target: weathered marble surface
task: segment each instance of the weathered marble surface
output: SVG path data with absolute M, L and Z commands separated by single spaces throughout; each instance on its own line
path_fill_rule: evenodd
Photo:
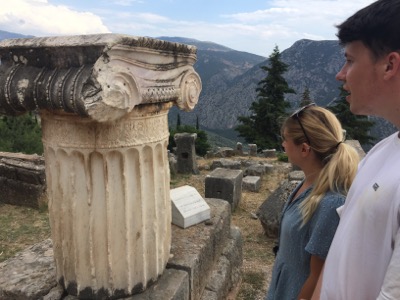
M 0 41 L 0 114 L 17 115 L 34 109 L 45 109 L 51 111 L 62 111 L 88 117 L 98 121 L 112 121 L 128 113 L 138 104 L 172 102 L 184 110 L 192 110 L 196 104 L 201 90 L 201 80 L 193 68 L 196 58 L 196 47 L 143 37 L 114 34 L 91 35 L 56 37 L 46 37 L 23 39 L 12 39 Z

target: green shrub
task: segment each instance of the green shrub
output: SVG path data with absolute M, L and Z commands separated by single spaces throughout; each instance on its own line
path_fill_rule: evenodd
M 282 152 L 280 153 L 278 153 L 277 156 L 278 161 L 284 162 L 288 162 L 288 157 L 286 153 Z
M 31 113 L 27 113 L 18 117 L 8 116 L 4 116 L 0 118 L 0 151 L 17 153 L 19 152 L 27 154 L 35 154 L 41 155 L 43 152 L 43 146 L 41 138 L 42 134 L 40 126 L 36 115 Z

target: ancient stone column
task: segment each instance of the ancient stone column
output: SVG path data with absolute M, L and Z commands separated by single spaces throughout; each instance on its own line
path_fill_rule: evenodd
M 116 298 L 131 295 L 142 291 L 162 274 L 168 260 L 171 243 L 171 207 L 169 195 L 170 181 L 167 147 L 169 137 L 167 114 L 173 104 L 185 110 L 191 110 L 197 102 L 201 88 L 201 80 L 193 68 L 196 57 L 195 47 L 152 39 L 120 35 L 97 35 L 22 39 L 0 41 L 0 114 L 17 115 L 30 110 L 37 110 L 41 116 L 45 154 L 47 187 L 54 254 L 57 271 L 57 280 L 64 286 L 68 293 L 85 299 Z

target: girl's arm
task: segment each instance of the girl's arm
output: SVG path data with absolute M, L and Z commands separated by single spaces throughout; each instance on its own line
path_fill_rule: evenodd
M 298 299 L 311 299 L 312 296 L 320 275 L 325 261 L 317 256 L 312 254 L 310 264 L 310 272 L 309 276 L 303 286 L 298 296 Z

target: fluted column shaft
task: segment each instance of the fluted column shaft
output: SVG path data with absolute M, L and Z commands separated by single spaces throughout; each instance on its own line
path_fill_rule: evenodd
M 169 257 L 171 234 L 170 230 L 171 214 L 169 195 L 169 168 L 166 148 L 169 134 L 167 120 L 168 105 L 149 104 L 135 109 L 117 123 L 101 123 L 67 115 L 58 115 L 46 113 L 42 115 L 43 140 L 45 149 L 47 184 L 54 250 L 58 280 L 70 293 L 81 297 L 100 298 L 104 296 L 120 296 L 132 294 L 142 291 L 148 284 L 154 282 L 162 273 Z

